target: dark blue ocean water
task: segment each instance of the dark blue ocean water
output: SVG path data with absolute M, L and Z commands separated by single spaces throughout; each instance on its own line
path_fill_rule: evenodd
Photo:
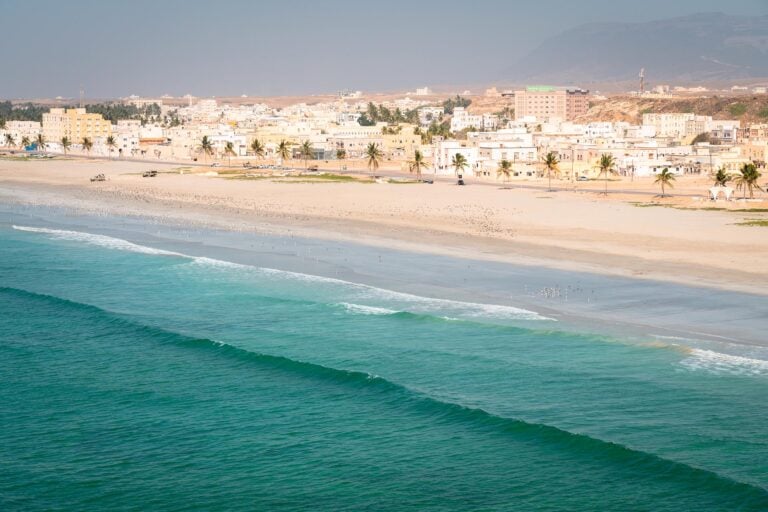
M 425 297 L 328 278 L 188 256 L 84 232 L 0 227 L 0 509 L 14 510 L 768 510 L 768 362 L 760 357 L 731 355 L 686 344 L 683 340 L 634 338 L 573 332 L 546 316 L 524 308 Z

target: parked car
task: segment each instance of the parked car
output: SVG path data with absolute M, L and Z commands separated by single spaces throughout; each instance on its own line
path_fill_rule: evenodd
M 209 166 L 215 168 L 217 167 L 220 167 L 220 163 L 216 162 L 213 163 Z
M 577 179 L 577 181 L 589 181 L 589 178 L 585 176 L 579 176 Z

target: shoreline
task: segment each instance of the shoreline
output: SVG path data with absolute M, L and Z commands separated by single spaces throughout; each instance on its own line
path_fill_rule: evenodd
M 288 233 L 298 236 L 336 241 L 356 242 L 376 247 L 394 247 L 406 251 L 520 265 L 648 280 L 656 280 L 690 286 L 768 295 L 768 267 L 753 266 L 757 271 L 747 271 L 727 266 L 680 261 L 684 251 L 709 253 L 713 250 L 701 241 L 688 243 L 682 250 L 676 241 L 656 241 L 656 245 L 667 245 L 668 254 L 645 254 L 641 256 L 612 252 L 618 240 L 624 247 L 636 244 L 642 250 L 643 240 L 619 233 L 612 236 L 610 242 L 601 241 L 585 244 L 591 233 L 587 230 L 571 230 L 573 237 L 581 240 L 558 240 L 546 245 L 538 238 L 512 233 L 507 237 L 486 236 L 454 230 L 417 226 L 407 222 L 377 221 L 365 218 L 340 218 L 336 216 L 274 211 L 256 211 L 230 204 L 225 200 L 212 204 L 192 204 L 188 198 L 162 197 L 147 191 L 105 190 L 92 191 L 76 185 L 64 185 L 7 180 L 0 181 L 0 196 L 19 204 L 60 206 L 76 212 L 100 215 L 127 215 L 162 221 L 235 231 L 273 234 Z M 754 256 L 766 256 L 757 246 Z M 760 239 L 758 227 L 741 229 L 752 230 Z M 749 249 L 745 247 L 735 247 L 742 254 Z M 710 215 L 715 212 L 693 212 L 699 215 Z M 592 245 L 605 251 L 590 249 L 584 245 Z
M 767 309 L 764 296 L 714 289 L 702 294 L 702 289 L 668 282 L 558 269 L 537 265 L 523 265 L 465 257 L 461 254 L 443 255 L 409 250 L 401 246 L 385 247 L 364 243 L 306 237 L 304 233 L 235 230 L 197 223 L 186 223 L 180 218 L 136 216 L 96 215 L 61 207 L 17 206 L 10 209 L 18 219 L 8 224 L 59 229 L 112 237 L 155 249 L 238 264 L 340 280 L 386 290 L 442 300 L 520 308 L 558 321 L 553 324 L 536 322 L 536 328 L 606 335 L 614 339 L 628 339 L 643 343 L 687 346 L 739 356 L 749 355 L 749 346 L 760 351 L 768 346 L 764 334 Z

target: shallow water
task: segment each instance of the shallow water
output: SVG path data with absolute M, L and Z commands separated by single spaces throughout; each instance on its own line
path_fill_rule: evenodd
M 498 303 L 476 300 L 466 290 L 436 297 L 335 277 L 316 275 L 272 259 L 270 267 L 230 262 L 178 248 L 158 247 L 76 229 L 4 224 L 0 229 L 0 418 L 5 431 L 0 451 L 0 501 L 5 509 L 126 509 L 465 510 L 469 509 L 760 510 L 768 508 L 768 360 L 759 346 L 729 350 L 709 342 L 673 336 L 645 337 L 580 330 L 523 294 Z M 717 303 L 716 291 L 706 300 Z

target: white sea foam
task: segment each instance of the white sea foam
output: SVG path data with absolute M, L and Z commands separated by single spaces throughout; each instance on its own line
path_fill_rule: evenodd
M 768 375 L 768 360 L 758 359 L 721 353 L 704 349 L 691 349 L 689 356 L 681 361 L 681 365 L 691 370 L 701 370 L 716 373 L 721 373 L 756 376 L 764 376 Z
M 13 229 L 20 231 L 39 233 L 48 235 L 56 239 L 74 241 L 107 248 L 112 249 L 140 253 L 144 254 L 185 257 L 187 256 L 179 253 L 148 247 L 132 243 L 122 239 L 107 236 L 74 231 L 12 225 Z
M 450 319 L 459 316 L 469 319 L 522 320 L 556 320 L 541 315 L 535 312 L 511 306 L 477 303 L 425 297 L 352 282 L 339 279 L 265 267 L 255 267 L 203 257 L 194 258 L 195 265 L 253 271 L 272 278 L 297 281 L 316 284 L 335 285 L 341 288 L 340 293 L 349 295 L 352 300 L 383 302 L 388 306 L 394 303 L 398 306 L 396 310 L 385 307 L 379 308 L 389 311 L 404 310 L 415 313 L 451 313 Z M 363 306 L 376 308 L 380 306 Z
M 431 298 L 373 287 L 365 286 L 364 295 L 374 299 L 406 303 L 409 311 L 419 313 L 433 312 L 442 313 L 448 313 L 452 316 L 458 316 L 474 319 L 493 319 L 502 320 L 506 319 L 525 320 L 547 320 L 554 321 L 554 319 L 543 316 L 533 311 L 505 305 L 477 303 L 445 299 Z
M 197 266 L 221 269 L 248 269 L 253 268 L 246 265 L 205 257 L 194 257 L 192 264 Z
M 357 302 L 376 302 L 376 306 L 366 305 L 361 307 L 397 312 L 402 310 L 414 313 L 435 314 L 453 319 L 533 320 L 554 320 L 532 311 L 504 305 L 476 303 L 426 297 L 395 291 L 333 278 L 271 268 L 250 266 L 206 257 L 199 257 L 143 246 L 118 238 L 75 231 L 21 226 L 12 226 L 17 230 L 45 234 L 57 239 L 75 241 L 111 249 L 154 255 L 173 256 L 191 259 L 190 265 L 227 270 L 245 270 L 269 277 L 339 287 L 333 292 L 346 303 L 361 305 Z
M 398 313 L 398 311 L 386 308 L 377 307 L 348 303 L 339 303 L 338 306 L 343 307 L 347 312 L 355 314 L 366 315 L 389 315 Z

